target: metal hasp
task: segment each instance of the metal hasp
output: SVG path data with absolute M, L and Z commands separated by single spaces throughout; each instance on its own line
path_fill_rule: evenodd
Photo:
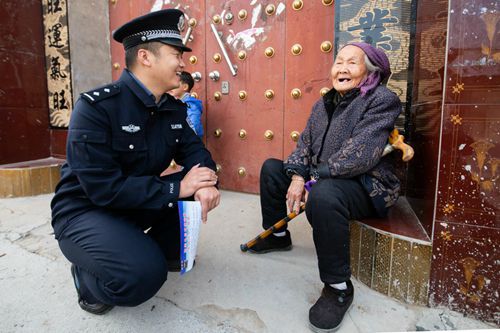
M 193 29 L 190 25 L 183 40 L 183 43 L 185 46 L 190 39 Z
M 231 62 L 225 48 L 219 35 L 213 23 L 210 24 L 213 33 L 217 41 L 226 61 L 233 76 L 236 76 L 237 73 L 235 68 Z

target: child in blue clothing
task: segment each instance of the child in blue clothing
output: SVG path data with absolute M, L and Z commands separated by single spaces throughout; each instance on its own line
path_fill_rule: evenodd
M 190 95 L 191 90 L 194 85 L 194 80 L 189 72 L 182 71 L 180 75 L 180 79 L 181 83 L 179 87 L 170 91 L 173 96 L 181 100 L 187 104 L 187 108 L 188 122 L 197 135 L 201 138 L 203 137 L 203 127 L 201 119 L 202 114 L 203 110 L 202 101 Z

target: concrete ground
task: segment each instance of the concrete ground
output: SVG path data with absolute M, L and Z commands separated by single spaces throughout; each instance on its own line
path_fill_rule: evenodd
M 49 205 L 52 194 L 26 198 L 0 199 L 0 332 L 308 332 L 308 310 L 318 297 L 322 287 L 316 267 L 317 263 L 310 228 L 304 216 L 297 217 L 290 225 L 294 247 L 290 252 L 255 255 L 242 253 L 238 246 L 260 233 L 259 202 L 258 196 L 223 191 L 221 205 L 209 215 L 208 223 L 202 226 L 195 269 L 182 276 L 177 273 L 169 274 L 168 280 L 155 297 L 136 308 L 115 308 L 105 316 L 94 316 L 79 309 L 76 300 L 76 293 L 69 273 L 69 264 L 60 252 L 52 234 Z M 445 309 L 433 309 L 402 304 L 378 293 L 355 281 L 355 301 L 339 332 L 394 332 L 436 330 L 478 330 L 496 328 Z

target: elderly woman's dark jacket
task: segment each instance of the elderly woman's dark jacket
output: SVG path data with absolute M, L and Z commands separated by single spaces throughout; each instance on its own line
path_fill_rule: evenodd
M 380 216 L 386 215 L 388 208 L 395 204 L 399 195 L 400 183 L 393 171 L 393 167 L 388 157 L 382 157 L 383 151 L 395 121 L 401 110 L 400 100 L 396 95 L 384 86 L 379 86 L 371 92 L 362 97 L 358 89 L 351 90 L 342 97 L 333 89 L 315 103 L 305 129 L 301 135 L 296 148 L 284 162 L 285 169 L 299 174 L 308 179 L 312 176 L 323 178 L 357 178 L 363 185 L 372 200 L 377 211 Z

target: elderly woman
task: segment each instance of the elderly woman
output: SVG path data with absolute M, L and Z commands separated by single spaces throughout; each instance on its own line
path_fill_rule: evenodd
M 285 215 L 288 208 L 298 212 L 300 203 L 306 201 L 306 216 L 313 229 L 313 237 L 318 259 L 320 278 L 324 285 L 321 296 L 309 311 L 310 328 L 317 332 L 329 332 L 337 329 L 353 300 L 353 286 L 350 280 L 349 229 L 349 220 L 377 216 L 385 216 L 389 207 L 396 202 L 400 188 L 399 182 L 382 152 L 401 109 L 400 99 L 383 85 L 391 74 L 389 60 L 383 51 L 365 43 L 349 43 L 340 50 L 331 69 L 333 88 L 313 106 L 311 115 L 294 151 L 284 162 L 276 159 L 268 159 L 262 166 L 260 184 L 263 227 L 268 228 Z M 292 246 L 290 232 L 283 228 L 249 250 L 255 253 L 290 250 Z

